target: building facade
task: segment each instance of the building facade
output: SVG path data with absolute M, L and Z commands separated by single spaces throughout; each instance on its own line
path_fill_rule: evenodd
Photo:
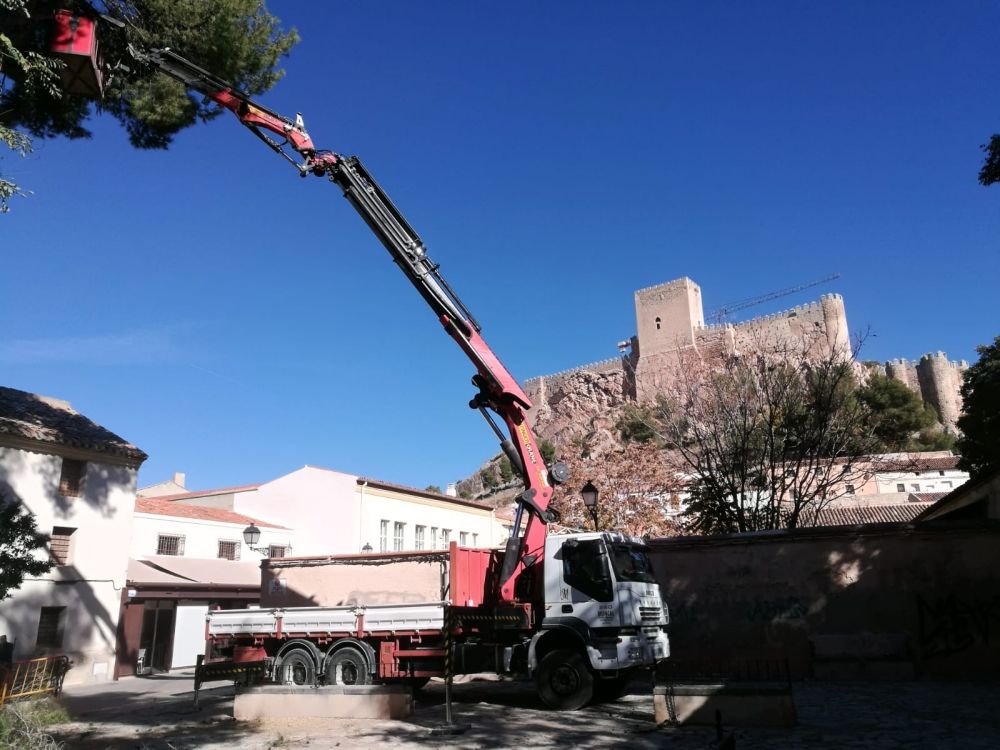
M 17 502 L 33 514 L 38 531 L 50 537 L 49 548 L 38 555 L 48 555 L 54 564 L 50 573 L 27 580 L 8 599 L 0 603 L 0 633 L 14 643 L 14 660 L 65 653 L 73 663 L 65 683 L 82 683 L 112 678 L 115 670 L 117 630 L 122 593 L 125 589 L 137 472 L 146 456 L 140 449 L 82 415 L 64 401 L 8 388 L 0 388 L 0 502 Z

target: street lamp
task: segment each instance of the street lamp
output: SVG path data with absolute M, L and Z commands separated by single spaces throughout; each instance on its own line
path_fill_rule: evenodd
M 364 553 L 370 553 L 374 550 L 371 544 L 366 542 L 364 546 L 362 547 L 361 551 Z
M 581 494 L 585 505 L 591 513 L 595 532 L 598 528 L 597 506 L 598 496 L 598 489 L 590 480 L 581 488 Z
M 256 547 L 261 535 L 260 529 L 252 523 L 243 530 L 243 538 L 248 547 L 253 551 L 263 554 L 271 552 L 268 546 Z

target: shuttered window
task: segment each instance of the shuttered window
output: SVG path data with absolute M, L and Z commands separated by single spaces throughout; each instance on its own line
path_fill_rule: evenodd
M 63 643 L 66 607 L 41 607 L 36 642 L 37 649 L 57 649 L 62 647 Z
M 59 495 L 75 497 L 80 495 L 82 481 L 86 471 L 86 461 L 77 460 L 75 459 L 63 458 L 59 486 Z
M 53 528 L 51 535 L 49 547 L 51 561 L 57 565 L 68 565 L 71 561 L 72 536 L 76 529 L 71 527 L 57 527 Z

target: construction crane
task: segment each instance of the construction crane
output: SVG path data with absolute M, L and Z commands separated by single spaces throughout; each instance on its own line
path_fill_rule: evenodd
M 754 297 L 726 304 L 710 312 L 706 317 L 710 323 L 721 324 L 733 313 L 776 299 L 841 278 L 841 274 L 837 272 L 823 277 L 778 290 L 773 291 Z

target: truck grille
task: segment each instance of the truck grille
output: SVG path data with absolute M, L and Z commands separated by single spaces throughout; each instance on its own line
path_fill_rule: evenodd
M 639 611 L 640 617 L 642 621 L 649 621 L 658 622 L 662 614 L 662 610 L 660 607 L 640 606 Z

